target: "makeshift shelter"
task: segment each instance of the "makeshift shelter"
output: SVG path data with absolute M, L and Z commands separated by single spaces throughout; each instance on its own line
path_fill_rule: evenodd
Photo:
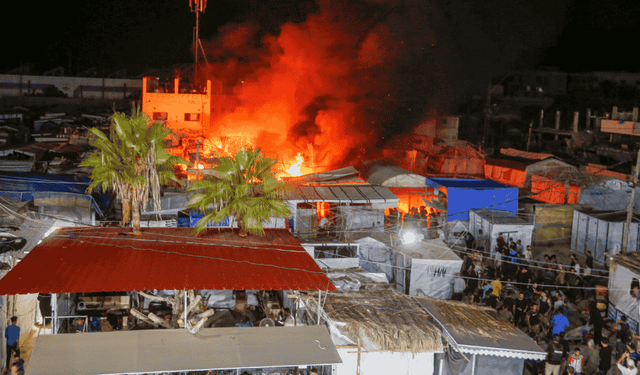
M 524 202 L 520 201 L 520 205 L 526 216 L 535 218 L 532 242 L 547 244 L 563 242 L 569 243 L 572 235 L 572 230 L 574 211 L 587 209 L 591 207 L 587 205 L 575 205 L 553 204 L 541 203 L 534 200 L 528 200 L 531 202 Z
M 432 239 L 434 240 L 419 241 L 409 244 L 397 245 L 392 248 L 392 260 L 394 268 L 394 279 L 397 291 L 410 295 L 424 295 L 440 299 L 452 298 L 454 275 L 461 270 L 463 262 L 441 239 Z
M 453 139 L 446 141 L 439 137 L 416 134 L 411 134 L 397 138 L 385 145 L 383 152 L 384 157 L 404 169 L 422 174 L 435 175 L 444 175 L 452 177 L 477 177 L 484 176 L 484 166 L 485 154 L 476 146 L 466 141 Z
M 188 371 L 206 371 L 212 369 L 227 369 L 241 371 L 259 368 L 268 368 L 270 372 L 310 366 L 316 367 L 325 366 L 329 372 L 332 366 L 342 362 L 325 326 L 305 326 L 300 327 L 206 328 L 199 331 L 197 337 L 184 330 L 146 330 L 59 335 L 47 335 L 38 337 L 28 367 L 28 373 L 34 375 L 99 374 L 184 373 Z
M 194 238 L 190 228 L 145 228 L 141 235 L 131 236 L 128 230 L 121 228 L 92 228 L 82 227 L 58 229 L 37 246 L 0 281 L 0 294 L 51 293 L 53 333 L 58 333 L 57 320 L 70 317 L 57 313 L 61 307 L 74 308 L 72 294 L 79 293 L 162 290 L 241 290 L 288 291 L 311 290 L 336 291 L 335 287 L 288 230 L 266 229 L 264 236 L 250 236 L 241 240 L 231 229 L 210 230 Z M 101 358 L 92 357 L 79 349 L 72 353 L 76 356 L 83 355 L 83 362 L 101 363 L 105 351 L 121 353 L 112 340 L 97 339 L 91 353 L 99 353 Z M 137 351 L 135 357 L 125 357 L 124 362 L 133 365 L 123 373 L 132 373 L 137 368 L 155 361 L 156 352 Z M 228 368 L 228 360 L 209 351 L 209 357 L 217 358 L 217 362 L 207 362 L 206 368 Z M 248 353 L 267 349 L 257 347 L 255 343 L 238 349 Z M 195 304 L 193 294 L 184 292 L 184 306 Z M 298 357 L 294 351 L 282 365 L 288 366 Z M 132 337 L 133 341 L 146 342 L 146 335 L 142 337 Z M 233 362 L 241 367 L 246 366 L 241 362 Z M 185 367 L 179 371 L 187 371 L 193 367 Z M 53 344 L 65 343 L 63 338 Z M 186 311 L 184 325 L 188 324 Z M 266 340 L 269 345 L 277 344 Z M 82 343 L 73 348 L 82 347 Z
M 83 177 L 24 172 L 0 172 L 0 197 L 19 202 L 33 201 L 34 205 L 39 208 L 41 213 L 66 218 L 75 222 L 87 224 L 95 222 L 95 215 L 102 216 L 109 203 L 110 197 L 110 192 L 87 194 L 86 189 L 91 184 L 88 178 Z
M 328 325 L 332 340 L 340 355 L 342 363 L 335 366 L 337 374 L 353 375 L 360 374 L 434 374 L 434 354 L 442 351 L 441 331 L 435 322 L 410 296 L 405 296 L 386 288 L 371 289 L 365 286 L 359 292 L 339 293 L 329 293 L 321 303 L 320 318 Z M 317 318 L 318 311 L 317 296 L 311 294 L 302 298 L 313 318 Z
M 493 254 L 497 245 L 498 236 L 502 234 L 507 244 L 511 238 L 516 242 L 520 240 L 524 248 L 529 245 L 531 245 L 534 226 L 533 223 L 526 220 L 508 211 L 485 209 L 471 209 L 469 215 L 469 232 L 477 239 L 481 242 L 489 244 L 489 249 L 485 248 L 485 251 L 489 251 Z M 482 229 L 482 235 L 479 233 Z
M 303 247 L 322 269 L 346 269 L 359 267 L 359 246 L 357 243 L 332 241 L 330 242 L 308 242 L 302 243 Z
M 412 208 L 419 208 L 426 205 L 421 197 L 428 198 L 426 197 L 438 198 L 434 195 L 434 189 L 426 184 L 426 177 L 408 171 L 399 167 L 391 165 L 384 166 L 372 166 L 363 177 L 371 184 L 387 187 L 399 198 L 398 209 L 405 213 L 409 213 Z
M 394 277 L 392 262 L 392 248 L 391 246 L 392 236 L 383 232 L 371 232 L 373 233 L 362 234 L 362 238 L 353 238 L 353 242 L 359 245 L 359 249 L 360 267 L 370 272 L 381 272 L 385 274 L 389 280 Z
M 602 178 L 601 180 L 593 182 L 592 184 L 582 187 L 579 199 L 580 204 L 591 206 L 593 210 L 600 211 L 626 211 L 629 204 L 632 188 L 629 182 L 615 178 Z M 633 213 L 640 214 L 640 189 L 636 187 L 636 192 Z
M 603 179 L 585 171 L 578 171 L 566 168 L 562 169 L 553 169 L 546 171 L 541 171 L 537 174 L 531 176 L 531 197 L 542 202 L 557 204 L 575 204 L 582 203 L 581 198 L 582 190 L 586 187 L 599 183 Z
M 626 213 L 618 211 L 574 211 L 571 239 L 571 249 L 579 253 L 584 254 L 587 250 L 591 250 L 595 263 L 604 264 L 607 253 L 610 255 L 615 255 L 620 252 L 623 242 L 624 229 L 626 225 Z M 638 241 L 640 227 L 636 218 L 632 216 L 632 221 L 630 226 L 627 249 L 630 252 L 640 251 L 640 241 Z
M 413 297 L 439 324 L 451 350 L 436 355 L 436 374 L 459 375 L 491 374 L 518 375 L 523 373 L 525 360 L 545 360 L 546 352 L 524 333 L 511 324 L 501 319 L 495 309 L 476 305 L 471 305 L 453 301 L 438 300 L 426 297 Z
M 469 210 L 473 209 L 492 208 L 498 210 L 505 210 L 516 214 L 518 206 L 518 189 L 514 187 L 509 187 L 498 182 L 486 179 L 460 179 L 426 178 L 426 184 L 438 190 L 440 201 L 446 202 L 446 216 L 447 221 L 461 220 L 465 221 L 469 219 Z
M 639 297 L 638 290 L 634 291 L 634 287 L 640 287 L 640 252 L 628 252 L 626 253 L 621 253 L 611 257 L 608 288 L 609 305 L 608 316 L 616 322 L 624 315 L 628 317 L 627 321 L 631 327 L 631 331 L 635 334 L 639 334 L 640 310 Z
M 489 158 L 485 159 L 485 177 L 510 186 L 525 187 L 531 187 L 532 175 L 545 174 L 551 170 L 566 169 L 577 173 L 577 168 L 570 164 L 560 160 L 549 154 L 545 157 L 541 159 L 528 158 L 525 156 L 511 156 L 502 154 Z

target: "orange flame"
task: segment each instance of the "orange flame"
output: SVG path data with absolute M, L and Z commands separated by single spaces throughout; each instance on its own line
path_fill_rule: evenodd
M 302 175 L 301 166 L 304 161 L 304 158 L 301 153 L 298 153 L 295 158 L 296 162 L 287 169 L 286 172 L 291 176 L 300 176 Z

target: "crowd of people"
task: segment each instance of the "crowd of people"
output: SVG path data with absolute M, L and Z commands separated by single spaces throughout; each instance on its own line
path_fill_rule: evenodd
M 629 326 L 624 317 L 610 326 L 605 325 L 606 307 L 595 299 L 595 285 L 606 284 L 606 275 L 594 270 L 594 258 L 589 250 L 581 262 L 576 255 L 570 255 L 570 264 L 561 264 L 556 254 L 542 254 L 522 245 L 521 241 L 498 235 L 493 254 L 484 249 L 491 242 L 480 233 L 477 239 L 469 234 L 465 235 L 464 263 L 461 271 L 453 281 L 453 294 L 452 299 L 487 305 L 496 310 L 501 318 L 510 322 L 526 333 L 542 347 L 547 349 L 547 361 L 529 364 L 533 374 L 605 374 L 612 368 L 616 368 L 623 374 L 637 374 L 636 366 L 640 356 L 636 350 L 640 337 L 631 334 Z M 588 313 L 577 312 L 574 306 L 580 301 L 582 306 L 588 306 Z M 571 326 L 570 320 L 582 322 Z M 571 348 L 571 341 L 577 346 Z

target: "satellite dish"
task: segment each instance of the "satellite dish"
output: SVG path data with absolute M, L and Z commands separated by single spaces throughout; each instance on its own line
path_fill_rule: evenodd
M 275 323 L 273 319 L 269 318 L 265 318 L 261 320 L 259 324 L 260 327 L 274 327 L 275 325 Z

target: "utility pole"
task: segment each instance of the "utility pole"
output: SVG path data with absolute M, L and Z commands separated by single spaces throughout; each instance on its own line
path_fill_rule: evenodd
M 627 251 L 629 234 L 634 205 L 636 188 L 640 166 L 640 151 L 639 149 L 637 160 L 633 177 L 633 182 L 631 195 L 629 204 L 627 208 L 627 212 L 626 223 L 624 228 L 622 250 L 621 248 L 622 253 Z

